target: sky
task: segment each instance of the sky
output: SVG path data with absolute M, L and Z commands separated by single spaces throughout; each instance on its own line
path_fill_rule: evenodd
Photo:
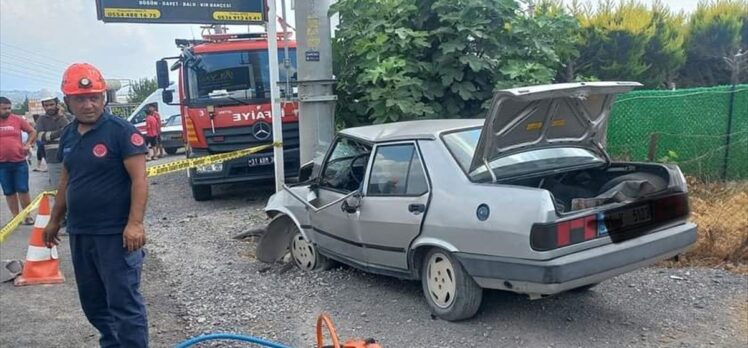
M 142 24 L 104 23 L 97 20 L 94 0 L 0 0 L 0 90 L 26 90 L 33 91 L 44 89 L 59 91 L 60 80 L 65 67 L 74 62 L 88 62 L 98 67 L 106 78 L 127 79 L 136 79 L 155 76 L 155 61 L 163 57 L 173 56 L 179 53 L 174 43 L 175 38 L 199 38 L 201 30 L 198 25 L 172 24 Z M 675 10 L 691 11 L 696 8 L 697 0 L 661 0 Z M 293 0 L 285 0 L 287 4 L 289 23 L 295 27 L 294 14 L 290 9 Z M 246 31 L 246 26 L 230 27 L 230 32 Z M 645 3 L 650 3 L 656 0 L 639 0 Z M 277 8 L 280 15 L 280 0 Z

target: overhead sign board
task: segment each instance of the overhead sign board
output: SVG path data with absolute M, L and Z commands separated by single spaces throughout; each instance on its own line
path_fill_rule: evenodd
M 169 0 L 96 0 L 98 19 L 105 22 L 140 23 L 228 24 L 240 24 L 244 25 L 265 23 L 267 19 L 265 0 L 183 0 L 179 1 Z

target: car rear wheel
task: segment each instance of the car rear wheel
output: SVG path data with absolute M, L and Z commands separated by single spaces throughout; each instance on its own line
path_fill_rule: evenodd
M 422 268 L 421 281 L 424 294 L 433 314 L 442 319 L 450 321 L 458 321 L 473 317 L 481 305 L 483 291 L 464 270 L 459 262 L 454 259 L 450 253 L 440 249 L 432 249 L 425 256 Z
M 178 149 L 179 148 L 165 148 L 166 153 L 170 155 L 173 155 L 177 153 Z
M 305 239 L 303 235 L 298 230 L 292 239 L 289 247 L 292 260 L 296 265 L 300 269 L 307 272 L 329 269 L 331 265 L 331 261 L 319 253 L 315 245 Z

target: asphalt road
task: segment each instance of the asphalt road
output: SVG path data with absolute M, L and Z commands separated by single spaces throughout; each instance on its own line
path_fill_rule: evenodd
M 309 274 L 277 265 L 269 266 L 254 260 L 254 239 L 237 241 L 231 237 L 266 222 L 261 210 L 272 189 L 271 185 L 236 185 L 218 189 L 215 201 L 193 202 L 184 173 L 176 173 L 152 179 L 147 224 L 149 241 L 142 288 L 148 303 L 152 347 L 169 347 L 187 337 L 207 332 L 233 332 L 258 335 L 297 347 L 313 347 L 314 322 L 320 312 L 330 312 L 342 337 L 375 337 L 386 347 L 647 347 L 748 347 L 748 277 L 720 270 L 697 268 L 681 269 L 647 268 L 612 279 L 585 293 L 566 294 L 535 301 L 510 293 L 491 291 L 486 294 L 483 307 L 474 319 L 457 323 L 435 320 L 429 314 L 419 283 L 372 275 L 341 266 L 329 271 Z M 79 307 L 67 245 L 65 240 L 60 248 L 63 272 L 67 279 L 62 285 L 17 288 L 9 283 L 0 284 L 0 347 L 96 347 L 96 333 L 86 321 Z M 0 249 L 2 259 L 23 258 L 30 227 L 21 227 Z M 5 223 L 9 218 L 4 202 L 0 206 L 0 223 Z M 41 180 L 41 175 L 33 173 L 32 188 Z

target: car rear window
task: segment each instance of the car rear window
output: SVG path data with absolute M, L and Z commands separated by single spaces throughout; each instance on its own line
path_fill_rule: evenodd
M 510 176 L 543 169 L 551 169 L 574 165 L 578 165 L 590 163 L 603 162 L 597 155 L 586 149 L 575 147 L 551 147 L 531 150 L 499 158 L 489 163 L 493 169 L 501 168 L 500 176 Z M 478 128 L 444 134 L 443 140 L 460 167 L 467 173 L 469 169 L 482 129 Z M 469 175 L 475 179 L 478 179 L 488 175 L 486 168 L 483 166 L 478 168 Z

